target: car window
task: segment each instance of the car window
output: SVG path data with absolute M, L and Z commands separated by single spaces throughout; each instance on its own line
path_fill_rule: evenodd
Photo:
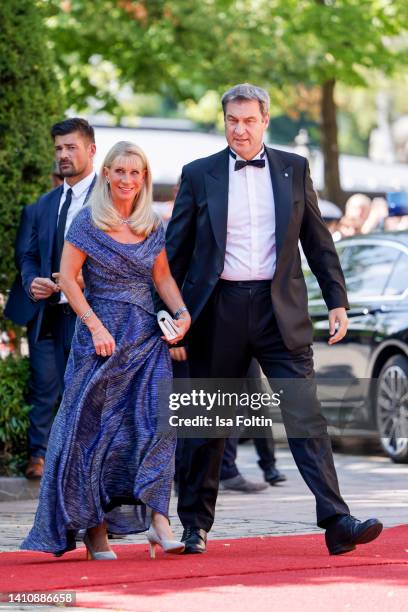
M 385 245 L 369 244 L 356 245 L 345 248 L 342 259 L 342 266 L 345 277 L 348 294 L 351 299 L 366 297 L 383 295 L 387 283 L 392 271 L 394 265 L 401 252 L 396 249 Z
M 395 264 L 387 283 L 384 293 L 386 295 L 399 295 L 403 293 L 407 290 L 408 286 L 408 257 L 405 253 L 401 253 L 398 259 Z

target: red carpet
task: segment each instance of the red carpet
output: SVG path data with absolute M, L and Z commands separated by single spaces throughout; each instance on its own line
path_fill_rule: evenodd
M 400 526 L 385 530 L 378 540 L 344 556 L 332 557 L 328 556 L 322 535 L 267 537 L 210 541 L 207 555 L 173 556 L 158 553 L 157 560 L 149 560 L 147 545 L 125 545 L 113 546 L 118 556 L 118 561 L 98 562 L 86 562 L 83 547 L 58 559 L 46 554 L 26 552 L 0 553 L 0 592 L 67 590 L 77 591 L 77 605 L 122 610 L 164 611 L 179 610 L 204 610 L 211 606 L 232 605 L 235 612 L 261 606 L 269 601 L 288 610 L 342 610 L 346 609 L 373 610 L 408 610 L 408 526 Z

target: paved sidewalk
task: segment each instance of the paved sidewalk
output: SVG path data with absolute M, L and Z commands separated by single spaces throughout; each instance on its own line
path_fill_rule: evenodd
M 234 538 L 264 535 L 278 535 L 320 532 L 315 523 L 315 507 L 314 500 L 299 474 L 289 451 L 285 447 L 277 450 L 278 466 L 288 477 L 288 481 L 282 485 L 268 488 L 265 492 L 250 495 L 240 493 L 221 491 L 218 499 L 216 519 L 210 538 Z M 335 457 L 342 493 L 350 507 L 351 513 L 359 518 L 378 517 L 388 527 L 408 522 L 408 465 L 392 464 L 389 459 L 379 456 L 361 456 L 336 453 Z M 32 524 L 37 501 L 32 501 L 0 502 L 0 551 L 15 551 Z M 256 463 L 256 455 L 251 443 L 239 447 L 238 464 L 243 474 L 249 478 L 260 481 L 263 477 Z M 180 535 L 181 529 L 176 512 L 176 497 L 171 498 L 171 518 L 176 533 Z M 122 543 L 145 542 L 145 535 L 139 534 L 115 541 L 115 545 Z

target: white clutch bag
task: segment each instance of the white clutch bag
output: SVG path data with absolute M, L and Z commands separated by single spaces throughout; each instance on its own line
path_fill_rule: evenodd
M 171 316 L 167 311 L 162 310 L 157 313 L 157 320 L 160 327 L 167 340 L 172 340 L 178 336 L 179 334 L 178 328 L 175 325 L 174 321 Z

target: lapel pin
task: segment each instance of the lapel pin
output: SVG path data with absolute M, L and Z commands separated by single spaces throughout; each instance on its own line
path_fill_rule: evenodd
M 287 172 L 285 172 L 284 175 L 286 177 L 288 177 L 289 176 Z

